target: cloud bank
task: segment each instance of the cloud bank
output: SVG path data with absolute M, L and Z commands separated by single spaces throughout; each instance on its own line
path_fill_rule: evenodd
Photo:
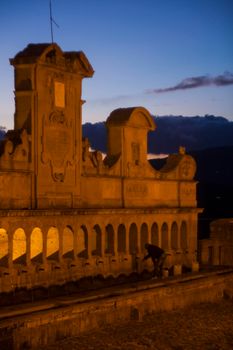
M 194 77 L 190 77 L 183 80 L 181 82 L 174 86 L 166 88 L 154 89 L 148 90 L 147 93 L 160 93 L 171 92 L 179 90 L 183 90 L 202 87 L 209 86 L 216 86 L 220 87 L 229 85 L 233 85 L 233 73 L 229 72 L 225 72 L 223 75 L 219 75 L 215 77 L 207 76 L 209 75 Z

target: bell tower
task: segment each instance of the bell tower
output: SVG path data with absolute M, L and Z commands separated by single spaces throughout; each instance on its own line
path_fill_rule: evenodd
M 30 156 L 32 175 L 32 186 L 33 208 L 74 208 L 79 206 L 80 193 L 82 131 L 82 79 L 93 75 L 94 71 L 83 52 L 63 52 L 56 43 L 44 44 L 30 44 L 9 61 L 15 67 L 15 105 L 14 130 L 25 129 L 31 137 L 31 145 Z

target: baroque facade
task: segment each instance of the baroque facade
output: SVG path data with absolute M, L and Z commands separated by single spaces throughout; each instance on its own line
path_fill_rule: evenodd
M 123 108 L 115 110 L 111 113 L 106 122 L 108 137 L 107 155 L 104 159 L 100 151 L 90 151 L 89 139 L 82 139 L 82 79 L 92 77 L 94 70 L 83 52 L 63 52 L 57 44 L 30 44 L 10 61 L 15 71 L 15 103 L 14 130 L 10 130 L 0 145 L 0 292 L 6 292 L 22 287 L 30 288 L 60 284 L 87 276 L 129 274 L 151 268 L 150 261 L 142 262 L 145 242 L 151 242 L 164 248 L 168 252 L 167 267 L 187 266 L 197 268 L 196 256 L 197 248 L 197 217 L 201 210 L 197 208 L 196 197 L 196 183 L 194 179 L 196 164 L 193 158 L 181 147 L 177 154 L 169 155 L 166 164 L 159 170 L 154 169 L 147 160 L 147 133 L 156 127 L 153 118 L 144 107 Z

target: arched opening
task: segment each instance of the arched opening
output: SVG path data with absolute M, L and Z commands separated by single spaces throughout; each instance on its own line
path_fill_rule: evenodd
M 30 259 L 34 262 L 38 263 L 42 263 L 43 249 L 43 236 L 40 228 L 37 227 L 33 229 L 33 230 L 30 237 Z
M 70 226 L 66 226 L 63 231 L 63 239 L 62 256 L 65 258 L 73 259 L 74 257 L 74 234 L 72 229 Z
M 8 241 L 8 236 L 6 230 L 2 228 L 0 228 L 0 266 L 4 266 L 6 267 L 8 263 L 8 246 L 9 248 Z
M 181 248 L 182 250 L 186 250 L 188 249 L 187 234 L 187 223 L 184 221 L 182 221 L 180 231 L 180 240 Z
M 114 249 L 114 230 L 112 225 L 110 224 L 106 226 L 106 239 L 105 252 L 106 254 L 110 254 L 114 255 L 115 254 Z
M 122 224 L 120 224 L 118 228 L 118 232 L 117 239 L 118 237 L 117 247 L 118 253 L 125 253 L 126 251 L 126 229 L 124 225 Z
M 52 260 L 58 260 L 59 258 L 59 233 L 57 228 L 55 227 L 50 227 L 47 234 L 47 240 L 46 255 L 47 259 Z
M 140 241 L 141 251 L 142 253 L 145 249 L 145 245 L 148 241 L 148 227 L 146 223 L 143 223 L 141 227 L 140 237 Z
M 137 227 L 135 223 L 132 223 L 130 227 L 129 234 L 129 250 L 130 254 L 137 254 L 138 248 L 138 242 L 137 231 Z
M 163 223 L 161 230 L 161 243 L 162 243 L 161 245 L 163 249 L 168 249 L 168 227 L 167 223 Z
M 99 225 L 95 225 L 93 228 L 94 234 L 92 238 L 91 246 L 92 248 L 92 255 L 97 256 L 101 256 L 102 252 L 101 253 L 102 241 L 102 234 L 101 229 Z
M 157 223 L 153 223 L 153 224 L 151 228 L 151 243 L 154 245 L 159 246 L 159 231 Z
M 173 222 L 171 228 L 171 248 L 175 250 L 178 249 L 178 226 L 176 222 Z
M 81 258 L 88 258 L 88 233 L 87 228 L 83 225 L 78 229 L 77 234 L 77 256 Z
M 14 263 L 19 264 L 25 265 L 26 263 L 26 235 L 23 229 L 22 228 L 18 228 L 14 233 L 13 238 L 13 246 L 12 259 Z

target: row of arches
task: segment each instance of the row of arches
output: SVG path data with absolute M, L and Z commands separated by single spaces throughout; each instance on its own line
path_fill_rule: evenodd
M 13 263 L 22 264 L 26 264 L 28 261 L 42 263 L 45 259 L 58 261 L 62 258 L 74 259 L 78 257 L 83 258 L 89 258 L 92 256 L 99 256 L 123 254 L 139 254 L 144 252 L 145 243 L 150 242 L 167 250 L 171 249 L 176 250 L 180 249 L 184 251 L 188 249 L 187 222 L 183 220 L 179 225 L 174 220 L 169 228 L 168 224 L 165 221 L 160 227 L 155 221 L 150 227 L 146 222 L 139 226 L 135 223 L 131 223 L 128 227 L 128 232 L 125 224 L 120 224 L 116 227 L 110 224 L 104 227 L 97 224 L 88 230 L 86 226 L 82 225 L 75 231 L 69 224 L 60 232 L 57 227 L 50 227 L 47 232 L 43 232 L 39 227 L 35 227 L 29 235 L 26 234 L 23 228 L 17 228 L 13 233 L 12 239 L 10 241 L 6 229 L 0 228 L 0 266 L 8 263 L 9 256 Z

